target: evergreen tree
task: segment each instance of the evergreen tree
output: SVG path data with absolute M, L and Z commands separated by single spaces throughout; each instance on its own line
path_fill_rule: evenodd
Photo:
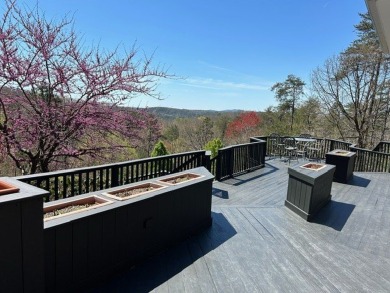
M 164 144 L 162 141 L 158 141 L 154 147 L 153 152 L 152 150 L 151 156 L 154 157 L 168 155 L 168 153 Z
M 292 132 L 293 128 L 295 111 L 297 106 L 298 101 L 303 94 L 303 88 L 305 84 L 300 78 L 294 75 L 290 74 L 284 82 L 278 82 L 272 86 L 271 90 L 275 92 L 275 96 L 279 104 L 280 109 L 288 111 L 291 113 L 290 131 Z

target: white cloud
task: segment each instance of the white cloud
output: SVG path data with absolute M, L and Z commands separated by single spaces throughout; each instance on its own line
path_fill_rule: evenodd
M 267 85 L 258 83 L 253 83 L 235 82 L 229 81 L 219 80 L 208 78 L 189 78 L 179 82 L 182 84 L 188 86 L 218 90 L 245 90 L 262 91 L 269 90 L 271 86 Z

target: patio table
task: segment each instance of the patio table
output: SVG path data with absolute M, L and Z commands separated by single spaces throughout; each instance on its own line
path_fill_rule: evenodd
M 299 137 L 295 137 L 295 140 L 298 142 L 302 142 L 309 143 L 316 142 L 317 140 L 313 138 L 307 138 Z

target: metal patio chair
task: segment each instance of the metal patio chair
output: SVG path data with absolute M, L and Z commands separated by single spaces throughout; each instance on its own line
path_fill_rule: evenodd
M 321 161 L 321 156 L 323 145 L 323 140 L 317 140 L 317 141 L 313 143 L 307 148 L 307 152 L 309 160 L 315 160 L 319 162 Z
M 279 134 L 275 133 L 269 134 L 267 142 L 269 143 L 269 157 L 272 158 L 272 157 L 275 158 L 278 154 L 279 156 L 278 147 L 278 142 L 280 139 L 280 138 Z
M 297 142 L 296 144 L 297 148 L 296 152 L 298 157 L 302 157 L 303 160 L 305 160 L 307 156 L 307 153 L 308 147 L 312 144 L 308 142 Z
M 297 160 L 298 160 L 297 151 L 297 145 L 296 141 L 294 137 L 286 137 L 284 140 L 284 148 L 286 155 L 288 158 L 289 165 L 291 160 L 293 158 L 295 158 Z

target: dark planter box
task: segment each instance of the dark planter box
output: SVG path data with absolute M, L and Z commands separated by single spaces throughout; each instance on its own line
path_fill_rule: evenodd
M 289 180 L 288 185 L 287 198 L 285 201 L 285 205 L 290 209 L 309 222 L 318 211 L 331 200 L 331 191 L 333 175 L 335 170 L 335 166 L 331 165 L 316 164 L 312 163 L 306 165 L 323 165 L 322 168 L 316 170 L 306 169 L 300 166 L 288 168 Z
M 335 150 L 326 154 L 326 163 L 331 164 L 336 166 L 336 171 L 335 171 L 333 180 L 337 182 L 343 183 L 347 183 L 351 179 L 353 175 L 354 166 L 355 166 L 356 153 L 348 151 L 342 150 Z
M 98 282 L 107 280 L 114 274 L 135 265 L 141 261 L 202 229 L 211 225 L 211 208 L 212 186 L 213 177 L 204 167 L 188 170 L 189 173 L 201 175 L 200 177 L 177 185 L 171 185 L 123 200 L 117 200 L 109 198 L 113 203 L 82 212 L 45 221 L 44 229 L 46 292 L 52 292 L 62 291 L 69 292 L 94 286 Z M 115 192 L 122 188 L 128 188 L 141 184 L 136 183 L 105 190 L 100 192 Z M 154 183 L 158 181 L 148 180 L 144 183 Z M 173 175 L 157 178 L 162 180 Z
M 43 214 L 43 198 L 49 193 L 43 190 L 18 181 L 12 178 L 1 178 L 1 187 L 4 192 L 0 197 L 0 230 L 1 234 L 0 247 L 0 292 L 44 292 L 45 286 L 44 263 L 43 222 L 42 216 Z M 13 193 L 6 194 L 9 190 Z

